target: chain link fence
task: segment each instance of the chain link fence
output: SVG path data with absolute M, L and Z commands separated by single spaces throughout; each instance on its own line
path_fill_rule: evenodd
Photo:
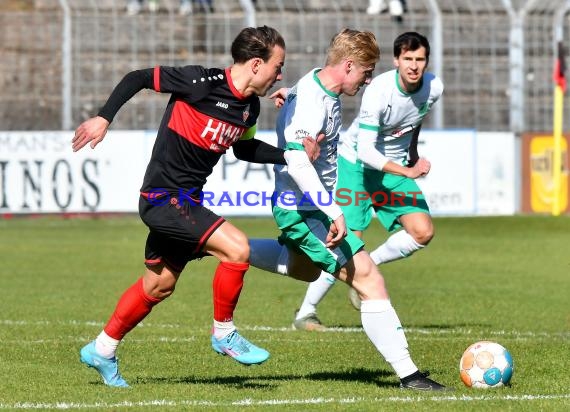
M 368 0 L 256 0 L 254 8 L 248 0 L 213 0 L 213 9 L 204 6 L 205 0 L 194 0 L 193 14 L 179 15 L 179 0 L 158 0 L 159 9 L 153 12 L 144 7 L 135 15 L 127 14 L 127 0 L 1 0 L 0 12 L 0 130 L 68 130 L 96 113 L 118 81 L 130 70 L 155 66 L 197 64 L 222 67 L 231 64 L 230 47 L 232 40 L 241 28 L 252 24 L 273 26 L 283 34 L 287 43 L 287 56 L 283 85 L 291 85 L 308 70 L 324 63 L 325 51 L 332 35 L 343 27 L 371 30 L 377 35 L 382 53 L 377 73 L 392 68 L 392 41 L 401 32 L 415 30 L 429 36 L 432 46 L 430 69 L 442 77 L 446 87 L 443 98 L 426 121 L 426 126 L 433 128 L 472 128 L 482 131 L 552 131 L 554 42 L 556 23 L 560 22 L 564 42 L 568 45 L 568 20 L 564 18 L 569 0 L 407 0 L 402 22 L 394 21 L 389 13 L 367 15 Z M 113 129 L 152 129 L 158 126 L 168 96 L 143 90 L 123 107 L 114 122 Z M 276 111 L 267 99 L 263 99 L 262 113 L 258 125 L 260 129 L 273 129 Z M 357 115 L 359 96 L 343 98 L 345 126 Z

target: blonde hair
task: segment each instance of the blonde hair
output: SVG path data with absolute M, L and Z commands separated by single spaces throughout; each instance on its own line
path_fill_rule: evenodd
M 348 58 L 353 59 L 358 63 L 364 66 L 375 64 L 380 59 L 380 50 L 374 34 L 369 31 L 361 31 L 345 28 L 334 36 L 331 40 L 327 54 L 326 65 L 335 65 Z

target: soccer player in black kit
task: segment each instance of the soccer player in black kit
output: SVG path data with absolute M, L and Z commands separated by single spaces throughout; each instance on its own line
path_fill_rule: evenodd
M 149 229 L 145 252 L 146 271 L 142 277 L 124 292 L 107 324 L 97 338 L 80 349 L 80 360 L 97 370 L 107 385 L 118 387 L 129 386 L 120 374 L 115 353 L 122 338 L 148 315 L 154 306 L 172 294 L 176 283 L 187 262 L 210 254 L 220 261 L 213 279 L 214 322 L 211 339 L 212 348 L 218 353 L 227 355 L 244 364 L 263 363 L 270 356 L 267 351 L 254 345 L 239 334 L 233 322 L 233 315 L 243 284 L 243 278 L 249 267 L 249 248 L 247 236 L 233 225 L 200 204 L 200 195 L 207 178 L 222 155 L 232 146 L 236 158 L 252 162 L 285 164 L 283 151 L 253 138 L 260 109 L 259 96 L 264 96 L 276 81 L 281 80 L 285 56 L 285 41 L 275 29 L 264 26 L 243 29 L 233 41 L 231 51 L 234 62 L 230 67 L 223 69 L 193 65 L 182 67 L 158 67 L 130 72 L 117 85 L 98 115 L 83 122 L 76 130 L 72 143 L 73 150 L 77 151 L 89 143 L 92 149 L 102 141 L 110 124 L 122 105 L 144 88 L 171 95 L 161 123 L 142 187 L 139 208 L 140 217 Z M 310 139 L 305 142 L 308 151 L 317 150 Z

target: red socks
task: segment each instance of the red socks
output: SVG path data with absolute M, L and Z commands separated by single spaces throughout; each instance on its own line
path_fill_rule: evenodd
M 213 281 L 214 320 L 221 322 L 228 322 L 232 320 L 235 307 L 236 307 L 243 285 L 243 279 L 245 274 L 249 267 L 249 263 L 242 263 L 220 262 L 216 270 Z
M 115 339 L 120 340 L 140 322 L 151 312 L 153 306 L 160 302 L 163 299 L 158 299 L 150 296 L 145 293 L 143 287 L 143 278 L 141 277 L 137 282 L 124 292 L 119 301 L 112 315 L 104 329 L 108 336 Z
M 142 277 L 123 293 L 112 315 L 104 329 L 107 335 L 114 339 L 120 340 L 148 315 L 156 304 L 162 300 L 150 296 L 145 293 L 143 287 Z M 214 320 L 222 322 L 231 321 L 243 286 L 243 278 L 249 267 L 249 263 L 242 263 L 220 262 L 216 270 L 213 281 Z

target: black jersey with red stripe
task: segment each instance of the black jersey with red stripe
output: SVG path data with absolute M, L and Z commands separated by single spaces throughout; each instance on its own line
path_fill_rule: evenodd
M 181 67 L 155 67 L 152 74 L 153 87 L 155 91 L 172 94 L 170 98 L 158 131 L 157 136 L 141 189 L 141 193 L 155 193 L 163 190 L 172 194 L 183 190 L 187 193 L 199 194 L 220 157 L 250 128 L 255 125 L 260 111 L 259 96 L 244 97 L 234 86 L 230 74 L 230 69 L 209 68 L 193 65 Z

